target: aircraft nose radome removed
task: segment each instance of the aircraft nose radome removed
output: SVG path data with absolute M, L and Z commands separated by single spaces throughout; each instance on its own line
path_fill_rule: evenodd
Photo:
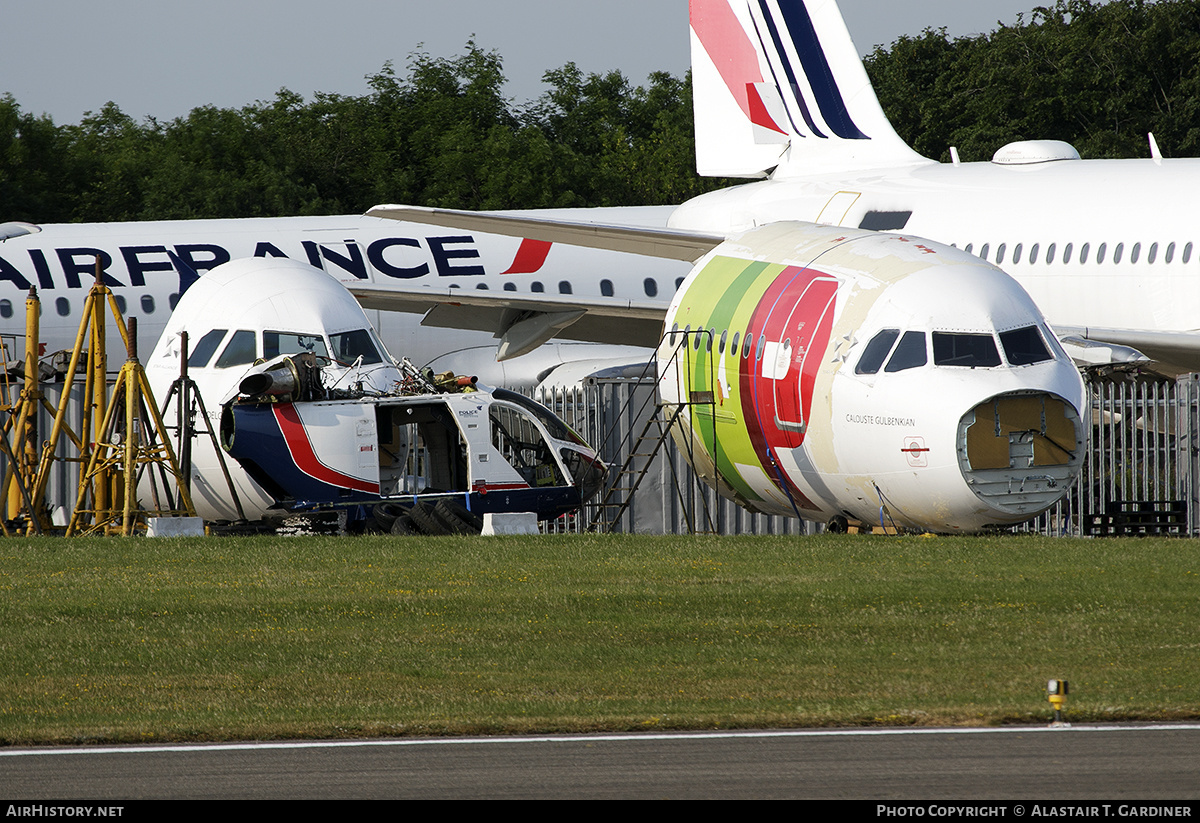
M 685 426 L 675 432 L 684 454 L 693 454 L 697 470 L 720 492 L 753 510 L 944 532 L 969 531 L 1018 522 L 1039 514 L 1061 496 L 1081 469 L 1087 409 L 1082 378 L 1050 334 L 1034 303 L 1014 280 L 976 257 L 918 238 L 793 223 L 776 223 L 745 233 L 718 247 L 699 263 L 677 294 L 667 316 L 668 332 L 658 354 L 663 401 L 691 403 Z

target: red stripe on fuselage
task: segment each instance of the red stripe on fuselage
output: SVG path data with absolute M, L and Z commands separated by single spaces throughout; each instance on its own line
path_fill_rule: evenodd
M 316 455 L 303 424 L 292 403 L 273 405 L 273 412 L 284 438 L 293 461 L 299 469 L 315 479 L 334 486 L 375 494 L 379 494 L 378 484 L 343 474 L 323 464 Z
M 786 267 L 771 283 L 752 314 L 750 325 L 754 353 L 739 374 L 739 387 L 749 436 L 763 468 L 776 483 L 787 483 L 787 489 L 802 507 L 816 508 L 787 477 L 771 458 L 773 452 L 800 448 L 808 432 L 785 426 L 807 424 L 810 415 L 816 378 L 829 343 L 837 283 L 817 270 Z M 775 371 L 774 357 L 782 350 L 776 347 L 760 356 L 759 339 L 780 345 L 790 340 L 786 373 L 777 381 L 768 375 Z
M 501 273 L 502 275 L 535 273 L 542 267 L 552 246 L 552 242 L 533 240 L 524 238 L 520 245 L 513 261 L 509 268 Z

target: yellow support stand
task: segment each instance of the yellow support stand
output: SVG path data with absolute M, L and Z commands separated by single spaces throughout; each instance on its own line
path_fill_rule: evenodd
M 195 510 L 180 471 L 142 366 L 137 360 L 135 347 L 131 344 L 129 357 L 118 375 L 112 399 L 102 424 L 97 428 L 98 436 L 87 469 L 81 477 L 78 496 L 67 534 L 118 534 L 129 536 L 145 530 L 147 516 L 195 516 Z M 153 509 L 142 509 L 137 502 L 137 486 L 143 474 L 149 468 Z M 171 478 L 180 495 L 178 507 L 171 500 L 170 487 Z M 127 339 L 135 339 L 132 327 Z

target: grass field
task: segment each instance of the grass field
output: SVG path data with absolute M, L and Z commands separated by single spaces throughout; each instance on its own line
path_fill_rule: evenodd
M 1071 681 L 1067 718 L 1075 722 L 1200 717 L 1200 546 L 1189 540 L 1077 540 L 1030 537 L 929 538 L 844 536 L 769 538 L 564 536 L 537 538 L 273 538 L 4 540 L 0 550 L 0 742 L 11 744 L 563 731 L 881 724 L 993 724 L 1048 721 L 1045 681 L 1053 677 Z

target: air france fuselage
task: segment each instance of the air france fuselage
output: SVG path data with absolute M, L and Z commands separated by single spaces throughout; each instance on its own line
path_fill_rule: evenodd
M 356 285 L 404 290 L 456 288 L 534 294 L 573 294 L 595 299 L 630 297 L 666 301 L 687 271 L 686 264 L 474 233 L 441 231 L 363 216 L 347 216 L 46 225 L 40 232 L 14 237 L 0 244 L 0 332 L 14 337 L 22 332 L 21 302 L 30 287 L 37 287 L 43 303 L 42 333 L 43 353 L 71 347 L 77 333 L 84 296 L 93 282 L 97 257 L 105 280 L 128 315 L 138 319 L 143 348 L 151 347 L 166 324 L 179 296 L 197 277 L 223 263 L 239 258 L 288 258 L 305 261 L 335 276 L 353 292 Z M 496 383 L 527 383 L 549 364 L 580 356 L 569 345 L 507 364 L 495 364 L 496 342 L 492 334 L 460 328 L 421 327 L 419 315 L 373 311 L 370 316 L 389 347 L 422 364 L 475 373 Z M 670 209 L 633 209 L 621 218 L 662 225 Z M 609 355 L 646 356 L 628 347 L 608 347 Z

